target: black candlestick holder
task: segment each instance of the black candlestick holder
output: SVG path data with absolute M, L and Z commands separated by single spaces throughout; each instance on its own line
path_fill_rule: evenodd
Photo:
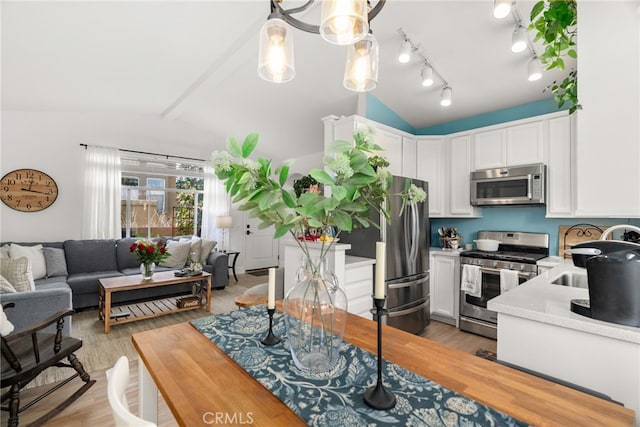
M 382 317 L 388 314 L 388 310 L 384 308 L 386 298 L 377 298 L 373 297 L 375 306 L 371 311 L 378 323 L 377 328 L 378 351 L 377 366 L 377 381 L 375 385 L 366 390 L 363 396 L 365 403 L 372 408 L 385 410 L 393 408 L 396 403 L 396 399 L 393 393 L 385 389 L 382 380 Z
M 269 330 L 268 334 L 265 338 L 261 340 L 261 343 L 266 346 L 272 346 L 277 344 L 282 340 L 278 336 L 274 335 L 273 330 L 273 316 L 275 312 L 275 308 L 267 308 L 267 312 L 269 316 Z

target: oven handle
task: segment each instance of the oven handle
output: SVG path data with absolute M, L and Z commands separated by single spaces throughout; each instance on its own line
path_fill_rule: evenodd
M 500 274 L 500 269 L 485 267 L 480 267 L 481 272 L 485 272 L 491 274 Z M 535 272 L 520 272 L 519 270 L 518 275 L 521 276 L 529 278 L 534 277 L 537 275 Z
M 532 198 L 532 185 L 533 179 L 532 174 L 528 174 L 527 177 L 527 197 L 530 201 Z

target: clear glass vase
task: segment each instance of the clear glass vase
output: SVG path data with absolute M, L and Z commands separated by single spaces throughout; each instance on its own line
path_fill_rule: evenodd
M 312 373 L 316 373 L 329 371 L 336 363 L 338 359 L 346 322 L 347 304 L 347 299 L 345 294 L 339 286 L 338 281 L 334 273 L 326 270 L 326 259 L 313 259 L 305 257 L 303 265 L 298 273 L 298 282 L 288 293 L 284 299 L 283 306 L 284 312 L 288 314 L 286 318 L 286 327 L 289 346 L 294 363 L 301 370 Z
M 152 262 L 145 262 L 140 265 L 140 270 L 144 281 L 145 280 L 151 280 L 153 275 L 154 274 L 156 265 Z

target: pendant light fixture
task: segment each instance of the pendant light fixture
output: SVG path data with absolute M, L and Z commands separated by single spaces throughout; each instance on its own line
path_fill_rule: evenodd
M 364 39 L 355 43 L 347 48 L 347 56 L 343 83 L 345 88 L 358 92 L 365 92 L 373 89 L 377 86 L 378 74 L 378 44 L 371 31 Z
M 260 34 L 260 40 L 258 68 L 258 75 L 265 80 L 276 83 L 282 83 L 292 80 L 295 76 L 295 68 L 293 46 L 293 35 L 290 26 L 278 16 L 274 16 L 269 18 L 262 27 Z
M 347 60 L 353 59 L 353 65 L 348 63 L 345 69 L 344 85 L 351 90 L 364 91 L 373 89 L 377 85 L 378 55 L 378 45 L 370 30 L 370 23 L 382 9 L 386 0 L 378 0 L 375 6 L 369 10 L 370 0 L 323 0 L 319 26 L 304 22 L 293 16 L 307 10 L 319 0 L 309 0 L 301 6 L 283 10 L 281 4 L 285 0 L 269 0 L 271 12 L 261 30 L 258 66 L 258 74 L 265 80 L 277 83 L 287 82 L 295 78 L 295 69 L 292 27 L 307 32 L 319 34 L 329 43 L 348 46 Z M 370 70 L 368 75 L 362 74 L 364 70 Z M 357 44 L 364 41 L 369 43 Z
M 324 40 L 330 43 L 340 45 L 350 45 L 365 38 L 369 30 L 369 26 L 367 14 L 367 4 L 366 0 L 323 0 L 322 5 L 320 29 L 320 34 Z

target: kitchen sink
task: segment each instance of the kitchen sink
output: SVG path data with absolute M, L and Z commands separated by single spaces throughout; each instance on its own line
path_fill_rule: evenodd
M 566 272 L 559 276 L 554 279 L 551 284 L 573 287 L 582 288 L 588 288 L 587 275 L 582 273 L 572 273 Z

